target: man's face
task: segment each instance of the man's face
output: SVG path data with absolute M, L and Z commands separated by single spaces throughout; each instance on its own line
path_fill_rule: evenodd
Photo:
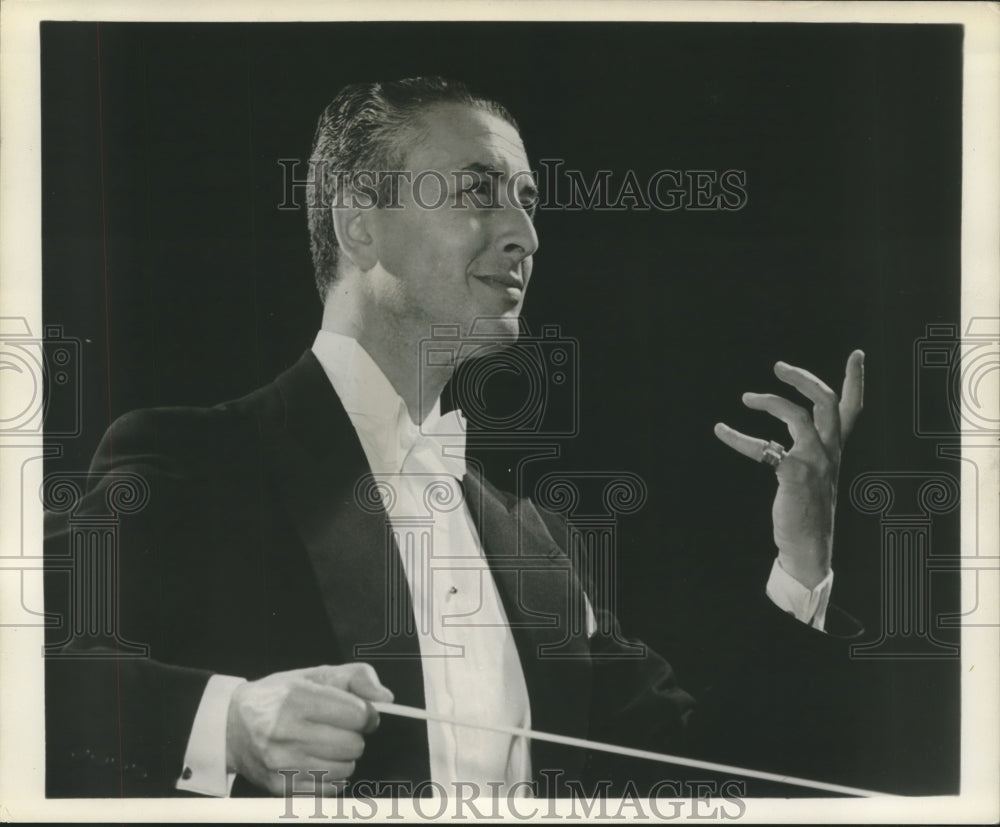
M 399 186 L 398 209 L 380 208 L 370 217 L 384 289 L 383 295 L 398 323 L 415 328 L 418 334 L 427 337 L 433 324 L 458 324 L 464 336 L 476 317 L 500 317 L 501 322 L 488 325 L 492 332 L 515 333 L 538 242 L 531 215 L 537 195 L 520 135 L 505 121 L 478 109 L 457 103 L 430 107 L 420 117 L 424 140 L 408 150 L 406 164 L 413 178 Z

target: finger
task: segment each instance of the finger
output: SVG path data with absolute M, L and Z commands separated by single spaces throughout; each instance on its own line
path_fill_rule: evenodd
M 714 432 L 721 441 L 741 454 L 759 462 L 762 456 L 764 448 L 768 445 L 767 441 L 744 434 L 721 422 L 714 425 Z
M 351 777 L 356 769 L 356 761 L 329 761 L 316 756 L 309 756 L 299 765 L 306 769 L 306 773 L 300 773 L 297 777 L 301 776 L 306 783 L 311 780 L 315 783 L 326 784 L 333 782 L 343 782 Z
M 364 663 L 350 665 L 356 668 L 350 678 L 349 687 L 350 691 L 366 700 L 366 704 L 368 716 L 367 721 L 362 730 L 365 734 L 369 734 L 377 730 L 380 724 L 380 717 L 378 712 L 370 702 L 375 701 L 391 702 L 395 699 L 393 693 L 387 688 L 382 685 L 373 667 Z
M 301 778 L 306 778 L 308 773 L 323 774 L 338 779 L 349 777 L 354 771 L 356 759 L 347 757 L 328 758 L 315 753 L 311 744 L 305 745 L 298 743 L 271 743 L 262 749 L 258 757 L 259 766 L 265 773 L 275 773 L 296 771 Z
M 373 733 L 380 727 L 380 714 L 370 702 L 365 702 L 367 710 L 367 719 L 365 724 L 360 731 L 366 735 Z
M 372 701 L 392 702 L 394 698 L 393 693 L 381 683 L 373 667 L 365 663 L 353 663 L 334 666 L 320 666 L 307 671 L 306 677 L 321 684 L 347 690 L 361 698 Z
M 336 685 L 341 686 L 365 701 L 380 701 L 391 702 L 395 699 L 393 693 L 381 683 L 373 667 L 365 663 L 353 663 L 334 667 L 320 667 L 315 676 L 319 681 L 333 681 Z M 376 731 L 380 724 L 380 716 L 370 703 L 365 703 L 366 719 L 360 730 L 367 734 Z
M 310 682 L 305 682 L 296 688 L 289 701 L 292 710 L 300 717 L 308 721 L 358 732 L 363 731 L 370 723 L 370 704 L 347 691 L 334 687 L 324 686 Z
M 860 350 L 855 350 L 850 355 L 847 362 L 839 409 L 842 439 L 845 440 L 853 428 L 856 420 L 863 407 L 864 383 L 864 365 L 865 353 Z
M 749 408 L 766 412 L 779 419 L 785 423 L 794 442 L 796 447 L 810 449 L 822 448 L 821 441 L 814 425 L 812 417 L 807 410 L 777 395 L 769 394 L 745 393 L 742 398 L 743 403 Z
M 829 450 L 839 447 L 841 434 L 837 395 L 829 386 L 809 371 L 780 361 L 774 365 L 774 372 L 778 379 L 794 387 L 813 403 L 813 420 L 820 439 Z
M 352 671 L 347 688 L 356 695 L 370 701 L 392 702 L 394 698 L 393 693 L 381 683 L 375 670 L 371 665 L 364 663 L 348 664 Z
M 356 769 L 356 761 L 333 761 L 316 756 L 299 754 L 297 758 L 269 765 L 268 769 L 273 773 L 281 776 L 294 771 L 293 780 L 297 789 L 300 785 L 311 787 L 316 782 L 345 780 L 350 777 Z
M 283 726 L 276 734 L 281 738 L 298 746 L 302 751 L 329 761 L 355 761 L 361 757 L 365 748 L 364 738 L 357 731 L 347 730 L 327 724 L 302 719 L 298 719 Z

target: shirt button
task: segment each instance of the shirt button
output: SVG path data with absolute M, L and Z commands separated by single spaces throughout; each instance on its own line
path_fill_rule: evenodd
M 182 780 L 188 780 L 192 777 L 193 773 L 190 767 L 185 767 L 182 773 Z

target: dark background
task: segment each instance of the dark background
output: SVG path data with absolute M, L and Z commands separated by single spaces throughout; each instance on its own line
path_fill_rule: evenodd
M 530 158 L 558 158 L 589 175 L 610 168 L 617 183 L 629 168 L 643 180 L 658 169 L 746 170 L 748 201 L 742 211 L 542 211 L 536 221 L 541 241 L 525 315 L 531 331 L 551 323 L 578 343 L 579 395 L 550 403 L 578 406 L 580 434 L 560 442 L 561 458 L 527 467 L 525 485 L 547 471 L 632 471 L 648 485 L 648 504 L 618 526 L 619 613 L 627 630 L 663 648 L 684 673 L 698 674 L 700 656 L 670 619 L 762 585 L 773 557 L 769 514 L 773 485 L 767 470 L 728 451 L 711 433 L 715 421 L 788 443 L 783 426 L 740 405 L 743 390 L 784 392 L 770 370 L 777 358 L 807 367 L 839 389 L 846 355 L 856 346 L 866 350 L 867 406 L 844 459 L 838 520 L 836 600 L 879 636 L 881 603 L 879 518 L 856 511 L 846 494 L 850 481 L 865 471 L 959 472 L 955 461 L 935 459 L 935 443 L 914 436 L 914 344 L 928 324 L 959 321 L 962 31 L 958 26 L 654 24 L 146 24 L 42 23 L 44 318 L 82 341 L 82 430 L 46 468 L 82 470 L 111 420 L 134 407 L 213 403 L 248 393 L 294 361 L 311 343 L 320 320 L 303 210 L 278 210 L 286 194 L 279 159 L 307 159 L 316 116 L 342 83 L 436 72 L 461 78 L 505 103 L 518 119 Z M 958 661 L 895 663 L 869 700 L 884 727 L 870 747 L 886 759 L 872 785 L 912 792 L 954 792 L 958 775 Z M 956 513 L 933 524 L 934 551 L 958 554 Z M 957 578 L 935 576 L 934 610 L 955 609 Z M 511 457 L 485 454 L 493 475 L 514 486 Z M 492 396 L 508 406 L 518 387 L 499 385 Z

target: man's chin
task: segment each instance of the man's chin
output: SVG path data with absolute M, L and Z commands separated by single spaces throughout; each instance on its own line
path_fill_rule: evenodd
M 516 314 L 501 316 L 484 316 L 476 318 L 462 328 L 461 346 L 456 351 L 456 363 L 459 364 L 499 352 L 515 344 L 525 329 L 522 322 Z
M 485 345 L 489 339 L 495 339 L 497 347 L 503 347 L 515 343 L 524 329 L 524 324 L 516 310 L 511 313 L 499 316 L 486 316 L 478 317 L 472 321 L 465 333 L 466 337 L 475 341 L 482 340 Z

